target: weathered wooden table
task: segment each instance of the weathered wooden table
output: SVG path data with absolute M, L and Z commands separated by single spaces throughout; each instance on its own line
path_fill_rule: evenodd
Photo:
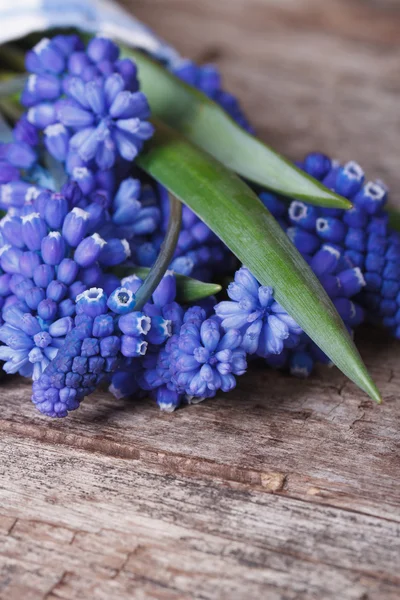
M 357 338 L 366 361 L 383 393 L 386 402 L 377 408 L 336 370 L 321 369 L 310 381 L 298 381 L 268 370 L 251 370 L 234 393 L 171 414 L 162 414 L 150 401 L 116 401 L 106 394 L 95 394 L 68 420 L 52 421 L 39 415 L 29 401 L 29 384 L 17 378 L 1 386 L 0 409 L 0 598 L 10 600 L 71 600 L 229 598 L 380 600 L 400 598 L 399 480 L 400 378 L 400 344 L 375 331 L 369 336 L 364 332 Z M 228 87 L 238 93 L 263 137 L 293 159 L 312 149 L 322 149 L 344 160 L 357 157 L 372 177 L 383 177 L 394 189 L 394 199 L 400 202 L 399 142 L 400 6 L 395 0 L 330 0 L 217 0 L 143 0 L 130 3 L 137 14 L 189 57 L 215 61 L 221 66 Z

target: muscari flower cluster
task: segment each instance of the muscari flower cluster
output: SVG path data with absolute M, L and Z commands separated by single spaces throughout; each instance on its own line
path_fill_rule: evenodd
M 92 39 L 85 50 L 78 36 L 57 36 L 51 40 L 44 38 L 26 55 L 26 68 L 30 74 L 22 98 L 22 103 L 28 107 L 27 120 L 44 133 L 44 141 L 49 152 L 60 162 L 66 162 L 68 172 L 73 176 L 75 168 L 91 166 L 94 170 L 110 170 L 119 162 L 134 160 L 144 143 L 153 134 L 153 127 L 147 120 L 150 114 L 146 96 L 140 91 L 134 63 L 127 59 L 119 59 L 119 47 L 110 40 L 102 37 Z
M 47 149 L 57 161 L 64 162 L 68 173 L 79 184 L 85 195 L 91 195 L 95 202 L 107 206 L 109 215 L 105 231 L 99 231 L 102 236 L 122 237 L 130 241 L 132 258 L 139 266 L 151 266 L 158 254 L 165 232 L 167 216 L 165 208 L 167 193 L 160 185 L 144 190 L 128 181 L 120 183 L 128 167 L 152 132 L 152 127 L 148 122 L 149 110 L 145 96 L 139 90 L 135 64 L 130 59 L 119 59 L 119 49 L 109 38 L 93 38 L 85 48 L 79 37 L 61 35 L 40 41 L 26 56 L 26 68 L 31 73 L 21 98 L 28 110 L 18 127 L 33 128 L 33 132 L 24 136 L 36 147 L 41 136 Z M 178 273 L 208 281 L 234 263 L 231 254 L 223 243 L 188 209 L 184 209 L 182 231 L 171 267 Z M 188 61 L 183 61 L 171 68 L 181 79 L 195 85 L 220 104 L 242 127 L 249 128 L 235 98 L 221 89 L 220 76 L 214 67 L 199 67 Z M 142 206 L 139 214 L 137 202 L 141 193 Z
M 381 324 L 388 328 L 394 336 L 400 339 L 400 234 L 389 227 L 389 217 L 386 209 L 388 190 L 381 181 L 365 181 L 365 176 L 361 167 L 354 161 L 341 165 L 322 154 L 313 154 L 307 156 L 302 166 L 304 170 L 341 195 L 351 200 L 355 206 L 347 211 L 314 207 L 298 201 L 292 201 L 287 216 L 290 223 L 288 234 L 296 246 L 302 254 L 310 254 L 328 243 L 347 258 L 352 265 L 360 269 L 365 281 L 365 286 L 356 301 L 365 308 L 367 320 Z
M 230 299 L 217 304 L 212 300 L 184 308 L 176 300 L 176 277 L 169 271 L 141 311 L 135 311 L 135 295 L 143 281 L 134 275 L 120 279 L 108 271 L 119 264 L 151 266 L 160 250 L 168 219 L 168 192 L 157 183 L 147 181 L 129 165 L 152 133 L 147 100 L 139 90 L 134 62 L 119 59 L 119 48 L 107 38 L 94 38 L 86 48 L 78 36 L 58 36 L 43 40 L 27 55 L 26 64 L 30 74 L 22 99 L 28 110 L 15 126 L 12 141 L 0 146 L 0 206 L 8 211 L 0 226 L 0 305 L 2 317 L 0 359 L 5 360 L 5 370 L 34 378 L 32 402 L 46 415 L 60 417 L 77 408 L 84 397 L 105 382 L 117 398 L 134 394 L 151 394 L 162 410 L 171 411 L 184 402 L 194 403 L 232 389 L 247 367 L 247 357 L 261 356 L 270 366 L 289 368 L 294 375 L 307 376 L 315 363 L 329 360 L 275 300 L 272 289 L 261 285 L 246 267 L 239 268 L 227 290 Z M 288 207 L 275 196 L 264 193 L 261 197 L 317 275 L 350 331 L 365 319 L 360 303 L 370 308 L 400 335 L 399 306 L 399 237 L 388 229 L 385 211 L 386 190 L 380 182 L 364 184 L 363 173 L 355 162 L 341 167 L 322 155 L 312 154 L 303 163 L 303 169 L 355 203 L 355 209 L 347 212 L 317 208 L 295 201 Z M 235 267 L 231 254 L 209 228 L 185 206 L 181 233 L 171 267 L 176 272 L 209 281 L 216 273 L 226 274 Z M 244 129 L 251 130 L 236 100 L 221 89 L 221 79 L 215 68 L 184 61 L 172 67 L 175 74 L 217 101 Z M 38 162 L 42 145 L 61 164 L 71 178 L 60 194 L 41 189 L 48 176 Z
M 119 286 L 108 298 L 101 288 L 92 288 L 78 295 L 76 299 L 76 315 L 70 330 L 57 354 L 38 379 L 34 382 L 32 400 L 41 412 L 52 417 L 62 417 L 78 407 L 83 398 L 92 393 L 103 382 L 110 379 L 124 358 L 136 358 L 146 354 L 147 342 L 144 338 L 151 328 L 151 319 L 142 312 L 134 311 L 135 296 L 128 288 Z
M 0 265 L 3 273 L 0 277 L 0 295 L 4 300 L 2 315 L 5 324 L 0 328 L 0 340 L 6 345 L 0 349 L 0 358 L 5 361 L 4 369 L 10 373 L 19 372 L 36 380 L 54 357 L 66 334 L 70 331 L 76 309 L 75 298 L 89 287 L 100 284 L 111 290 L 116 287 L 116 277 L 105 273 L 105 269 L 110 264 L 115 265 L 126 261 L 128 245 L 126 241 L 117 239 L 104 240 L 96 231 L 96 221 L 92 222 L 92 214 L 79 206 L 85 202 L 77 183 L 67 183 L 60 194 L 42 190 L 30 203 L 26 203 L 15 211 L 11 209 L 0 223 L 1 234 L 4 242 L 0 249 Z

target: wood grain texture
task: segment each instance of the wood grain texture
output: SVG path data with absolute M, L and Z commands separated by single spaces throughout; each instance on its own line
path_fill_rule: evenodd
M 271 600 L 398 600 L 400 593 L 400 409 L 400 345 L 377 331 L 362 331 L 358 338 L 360 349 L 385 398 L 384 404 L 377 408 L 336 370 L 322 369 L 309 381 L 298 381 L 255 365 L 234 392 L 169 415 L 160 413 L 150 400 L 115 400 L 106 393 L 98 393 L 87 399 L 81 409 L 66 420 L 53 421 L 39 415 L 29 401 L 29 383 L 18 378 L 7 379 L 0 389 L 0 596 L 1 600 L 220 599 L 267 598 Z M 387 178 L 399 203 L 400 175 L 397 167 L 400 16 L 400 5 L 394 1 L 331 0 L 328 5 L 317 0 L 139 0 L 129 3 L 134 12 L 188 56 L 202 60 L 214 60 L 220 65 L 229 88 L 238 93 L 264 138 L 294 159 L 317 147 L 344 159 L 357 158 L 373 175 Z

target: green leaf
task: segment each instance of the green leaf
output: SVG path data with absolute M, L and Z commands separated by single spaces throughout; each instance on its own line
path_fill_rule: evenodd
M 177 301 L 181 303 L 189 304 L 206 298 L 213 295 L 217 295 L 222 289 L 221 285 L 212 283 L 207 283 L 179 274 L 175 273 L 177 285 Z M 144 280 L 148 275 L 150 271 L 150 268 L 134 266 L 136 267 L 118 267 L 112 270 L 118 277 L 122 278 L 130 275 L 135 274 Z
M 207 151 L 225 165 L 247 179 L 281 194 L 303 200 L 316 205 L 344 209 L 351 208 L 351 203 L 346 199 L 329 190 L 316 180 L 305 173 L 236 124 L 225 112 L 222 108 L 204 94 L 180 80 L 150 58 L 137 50 L 124 49 L 123 53 L 136 61 L 139 70 L 138 74 L 143 91 L 147 95 L 152 112 L 155 116 L 183 134 L 192 142 Z
M 196 213 L 252 272 L 263 285 L 272 285 L 275 289 L 275 297 L 304 330 L 345 374 L 379 403 L 380 395 L 342 321 L 329 298 L 316 277 L 269 212 L 249 187 L 238 177 L 204 151 L 191 144 L 182 136 L 164 124 L 156 122 L 156 133 L 136 160 L 138 164 Z
M 400 210 L 396 208 L 390 207 L 386 210 L 388 210 L 389 216 L 389 223 L 392 228 L 397 231 L 400 232 Z

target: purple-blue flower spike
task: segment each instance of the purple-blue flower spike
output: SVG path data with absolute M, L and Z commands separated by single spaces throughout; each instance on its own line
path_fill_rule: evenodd
M 2 351 L 6 370 L 15 371 L 15 365 L 21 365 L 17 370 L 22 374 L 36 378 L 53 354 L 53 348 L 59 348 L 59 340 L 66 332 L 56 328 L 55 324 L 66 323 L 75 316 L 75 298 L 88 288 L 108 278 L 97 261 L 106 243 L 98 234 L 92 234 L 88 231 L 89 213 L 74 205 L 84 201 L 78 185 L 67 183 L 61 193 L 42 192 L 30 203 L 23 207 L 22 216 L 8 214 L 0 223 L 3 243 L 0 249 L 0 265 L 3 272 L 1 276 L 0 295 L 2 302 L 3 317 L 7 326 L 3 333 L 6 346 Z M 9 322 L 9 307 L 36 320 L 39 328 L 35 334 L 44 331 L 50 334 L 44 350 L 35 350 L 30 356 L 26 355 L 37 346 L 34 339 L 24 342 L 28 353 L 16 356 L 14 351 L 23 349 L 13 347 L 14 339 L 10 327 L 18 327 L 17 321 Z M 125 260 L 124 256 L 109 243 L 109 263 L 116 264 Z M 110 294 L 118 285 L 112 277 Z M 126 247 L 121 239 L 117 243 Z
M 323 155 L 314 153 L 307 156 L 302 166 L 307 172 L 321 181 L 336 192 L 349 198 L 354 204 L 354 208 L 348 211 L 317 208 L 298 201 L 293 201 L 287 214 L 291 225 L 288 234 L 302 254 L 314 253 L 325 243 L 331 244 L 361 270 L 366 284 L 356 301 L 365 308 L 367 320 L 384 326 L 389 329 L 394 336 L 400 339 L 400 234 L 391 230 L 388 224 L 388 215 L 385 208 L 387 203 L 388 189 L 381 181 L 365 181 L 364 172 L 358 164 L 352 161 L 342 166 Z
M 126 383 L 129 373 L 132 380 L 136 380 L 140 389 L 151 392 L 162 410 L 172 410 L 171 398 L 175 398 L 174 408 L 179 405 L 178 394 L 167 392 L 163 393 L 160 388 L 164 387 L 170 376 L 164 379 L 158 371 L 158 363 L 163 361 L 165 346 L 171 335 L 179 330 L 183 321 L 183 308 L 175 302 L 176 290 L 176 279 L 172 272 L 167 272 L 153 294 L 152 298 L 144 306 L 143 311 L 149 324 L 146 333 L 146 339 L 149 343 L 148 351 L 142 361 L 139 372 L 136 363 L 122 365 L 121 369 L 117 371 L 109 390 L 119 398 L 124 394 L 129 396 L 136 387 Z M 132 275 L 122 280 L 120 284 L 134 295 L 143 282 L 138 276 Z M 131 313 L 120 317 L 119 326 L 123 331 L 128 332 L 137 326 L 132 321 Z M 168 397 L 168 402 L 164 405 L 164 400 Z
M 197 400 L 214 397 L 218 390 L 228 391 L 236 387 L 236 377 L 244 373 L 247 367 L 245 351 L 241 347 L 242 337 L 238 329 L 230 329 L 227 333 L 222 329 L 220 319 L 213 317 L 209 319 L 197 319 L 188 320 L 182 326 L 178 335 L 173 337 L 167 345 L 170 350 L 170 363 L 171 381 L 169 387 L 180 393 L 185 394 L 189 399 L 196 398 Z
M 33 386 L 32 400 L 40 411 L 51 417 L 64 417 L 72 410 L 78 408 L 83 398 L 94 392 L 102 382 L 109 381 L 126 359 L 142 357 L 147 351 L 147 342 L 143 339 L 150 327 L 150 319 L 142 313 L 133 312 L 123 317 L 120 325 L 120 313 L 109 309 L 111 303 L 102 289 L 92 288 L 79 295 L 76 300 L 77 314 L 74 321 L 74 327 L 70 330 L 55 356 L 47 366 Z
M 265 358 L 272 354 L 280 354 L 285 347 L 293 347 L 297 345 L 302 331 L 297 324 L 274 299 L 272 288 L 260 285 L 256 279 L 245 266 L 235 273 L 234 281 L 229 286 L 227 291 L 231 300 L 221 302 L 215 306 L 215 312 L 222 322 L 222 327 L 227 331 L 231 329 L 238 329 L 243 337 L 242 346 L 247 353 L 254 354 Z
M 27 56 L 26 67 L 31 73 L 22 96 L 22 102 L 28 107 L 27 120 L 44 133 L 47 150 L 59 161 L 67 163 L 67 170 L 75 177 L 75 168 L 87 166 L 93 162 L 100 170 L 112 169 L 117 162 L 134 160 L 145 142 L 153 134 L 153 127 L 148 121 L 150 112 L 146 96 L 139 90 L 135 64 L 119 60 L 119 47 L 107 38 L 92 38 L 84 52 L 79 38 L 64 36 L 54 40 L 43 39 Z M 73 157 L 78 157 L 78 163 Z

